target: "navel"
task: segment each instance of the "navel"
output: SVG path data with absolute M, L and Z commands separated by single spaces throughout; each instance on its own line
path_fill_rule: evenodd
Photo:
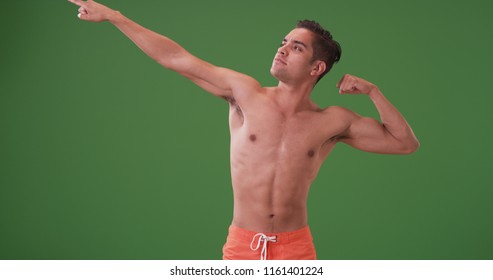
M 313 157 L 315 153 L 314 154 L 314 150 L 309 150 L 307 154 L 309 158 L 310 157 Z
M 256 136 L 255 134 L 251 134 L 249 137 L 249 139 L 253 142 L 255 142 L 257 137 Z

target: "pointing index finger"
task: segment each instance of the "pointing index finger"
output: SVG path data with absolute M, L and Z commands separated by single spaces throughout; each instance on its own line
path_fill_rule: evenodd
M 70 2 L 81 7 L 82 6 L 86 3 L 85 2 L 80 0 L 67 0 Z

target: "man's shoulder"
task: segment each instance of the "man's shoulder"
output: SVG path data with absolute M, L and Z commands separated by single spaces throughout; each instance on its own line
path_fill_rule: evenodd
M 349 109 L 346 108 L 341 106 L 333 105 L 334 106 L 329 106 L 321 110 L 324 114 L 340 115 L 344 116 L 345 115 L 350 115 L 355 114 L 354 112 Z
M 348 124 L 361 117 L 360 115 L 349 109 L 341 106 L 331 106 L 324 108 L 322 111 L 323 117 L 325 120 L 329 120 L 330 118 L 330 122 L 334 122 L 332 121 Z
M 256 92 L 262 92 L 265 90 L 264 89 L 260 83 L 254 78 L 246 74 L 245 74 L 238 72 L 234 72 L 235 77 L 233 82 L 234 86 L 233 85 L 233 90 L 239 91 Z

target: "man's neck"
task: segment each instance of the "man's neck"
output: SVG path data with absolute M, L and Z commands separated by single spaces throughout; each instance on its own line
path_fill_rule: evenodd
M 313 107 L 314 103 L 310 98 L 310 95 L 313 89 L 313 85 L 309 84 L 303 84 L 291 85 L 280 81 L 277 87 L 272 88 L 274 95 L 276 101 L 284 114 L 291 115 L 296 113 Z

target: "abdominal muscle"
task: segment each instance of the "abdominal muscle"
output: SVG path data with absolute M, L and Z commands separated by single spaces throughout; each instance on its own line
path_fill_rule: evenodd
M 325 157 L 333 146 L 322 145 L 324 141 L 311 141 L 298 129 L 290 130 L 281 128 L 284 126 L 272 126 L 266 130 L 244 127 L 232 132 L 231 143 L 231 170 L 234 198 L 234 204 L 233 225 L 249 230 L 267 233 L 285 232 L 299 229 L 307 225 L 307 209 L 306 205 L 309 189 Z

